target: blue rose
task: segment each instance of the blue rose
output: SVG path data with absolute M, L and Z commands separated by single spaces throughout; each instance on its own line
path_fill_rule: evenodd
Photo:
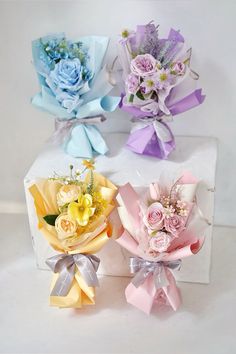
M 74 92 L 77 91 L 83 86 L 84 82 L 82 76 L 83 68 L 79 59 L 77 58 L 73 58 L 75 59 L 63 59 L 58 63 L 55 66 L 54 70 L 51 71 L 49 75 L 50 80 L 58 90 L 66 90 Z
M 86 81 L 83 77 L 83 72 L 85 68 L 81 64 L 80 60 L 77 58 L 72 59 L 63 59 L 58 62 L 55 67 L 50 73 L 46 81 L 49 86 L 54 94 L 55 94 L 56 98 L 62 105 L 65 108 L 70 112 L 76 108 L 80 103 L 80 94 L 79 92 L 84 85 Z

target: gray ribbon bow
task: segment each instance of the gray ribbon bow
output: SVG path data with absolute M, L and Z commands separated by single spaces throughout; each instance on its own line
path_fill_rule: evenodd
M 50 142 L 54 144 L 61 144 L 65 140 L 67 136 L 69 136 L 72 130 L 76 125 L 81 124 L 87 124 L 91 125 L 103 122 L 106 120 L 105 116 L 101 114 L 97 116 L 85 118 L 75 118 L 77 117 L 68 120 L 58 119 L 55 120 L 55 130 L 50 139 Z
M 90 286 L 94 286 L 94 287 L 99 285 L 98 280 L 96 273 L 99 267 L 100 259 L 94 255 L 82 254 L 78 253 L 73 255 L 66 254 L 62 254 L 56 255 L 47 259 L 46 263 L 54 273 L 59 273 L 59 276 L 54 287 L 51 292 L 51 296 L 66 296 L 71 288 L 75 273 L 77 267 L 81 275 L 89 287 Z
M 168 127 L 164 121 L 159 117 L 153 116 L 155 117 L 146 117 L 136 118 L 136 117 L 131 120 L 136 123 L 138 123 L 135 125 L 137 126 L 132 128 L 131 132 L 147 127 L 147 126 L 152 124 L 156 134 L 157 138 L 161 140 L 163 142 L 168 142 L 172 140 L 172 136 L 170 131 Z
M 157 261 L 159 262 L 149 261 L 145 260 L 139 257 L 130 257 L 130 270 L 132 274 L 136 274 L 132 280 L 132 284 L 137 288 L 146 280 L 149 275 L 153 274 L 154 283 L 156 289 L 158 289 L 169 285 L 168 279 L 166 275 L 165 268 L 168 268 L 174 270 L 179 270 L 181 265 L 181 261 L 180 259 L 173 261 Z

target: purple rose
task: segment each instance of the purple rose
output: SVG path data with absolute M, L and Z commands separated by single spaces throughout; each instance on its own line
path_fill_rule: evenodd
M 163 211 L 163 207 L 161 203 L 156 202 L 152 204 L 151 204 L 147 210 L 147 211 L 143 219 L 144 224 L 146 225 L 150 233 L 153 231 L 156 231 L 162 229 L 163 225 L 163 218 L 164 220 Z
M 185 220 L 183 217 L 179 216 L 176 214 L 174 214 L 174 215 L 168 218 L 165 218 L 164 223 L 165 229 L 169 232 L 175 237 L 178 237 L 180 233 L 184 230 L 185 226 Z
M 139 85 L 139 79 L 136 75 L 130 74 L 129 74 L 126 80 L 126 86 L 129 93 L 134 94 L 138 91 Z
M 172 68 L 173 71 L 178 75 L 183 75 L 185 71 L 185 64 L 181 62 L 177 61 L 179 62 L 174 63 L 173 67 Z
M 155 58 L 151 55 L 149 54 L 146 54 L 142 55 L 137 55 L 131 62 L 131 72 L 135 75 L 137 75 L 143 77 L 149 76 L 153 74 L 157 71 L 157 62 Z
M 150 248 L 156 252 L 157 252 L 161 253 L 166 251 L 169 247 L 173 238 L 168 234 L 164 232 L 158 232 L 156 236 L 151 238 L 149 242 Z

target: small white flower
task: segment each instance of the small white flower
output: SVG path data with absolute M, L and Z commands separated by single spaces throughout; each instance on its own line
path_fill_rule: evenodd
M 175 209 L 174 209 L 172 205 L 171 205 L 168 207 L 164 208 L 164 209 L 163 213 L 165 218 L 167 219 L 174 216 Z
M 179 215 L 184 217 L 187 216 L 188 213 L 186 209 L 180 209 L 178 213 Z
M 186 203 L 184 201 L 180 200 L 178 200 L 177 203 L 177 207 L 181 209 L 184 209 L 186 205 Z

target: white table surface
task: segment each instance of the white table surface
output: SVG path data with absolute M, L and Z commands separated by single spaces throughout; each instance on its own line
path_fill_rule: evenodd
M 1 287 L 0 294 L 0 353 L 104 353 L 134 353 L 177 354 L 231 354 L 236 353 L 236 270 L 235 262 L 236 248 L 236 230 L 232 228 L 220 227 L 214 227 L 213 244 L 212 280 L 210 285 L 205 285 L 186 283 L 180 283 L 183 300 L 181 308 L 175 313 L 166 308 L 158 312 L 154 311 L 149 317 L 125 302 L 124 289 L 128 282 L 129 278 L 105 277 L 100 281 L 100 287 L 97 292 L 97 304 L 80 310 L 49 308 L 48 303 L 48 297 L 51 274 L 47 271 L 36 270 L 27 218 L 26 215 L 1 215 L 0 280 Z

